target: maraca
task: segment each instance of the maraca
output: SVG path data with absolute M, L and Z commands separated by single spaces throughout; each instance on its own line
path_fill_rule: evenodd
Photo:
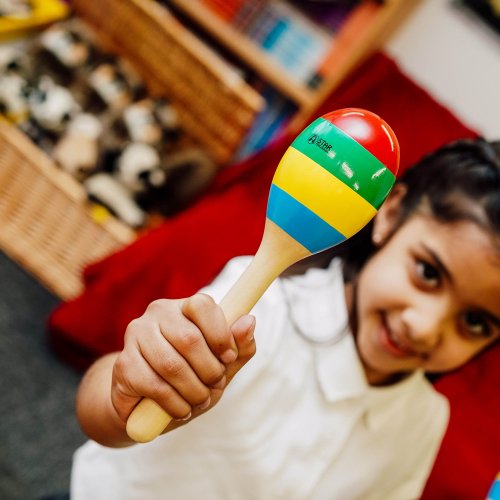
M 306 257 L 337 245 L 356 233 L 373 218 L 394 185 L 399 164 L 399 145 L 394 132 L 380 117 L 369 111 L 353 108 L 348 108 L 329 113 L 316 120 L 301 132 L 286 151 L 276 170 L 270 190 L 263 238 L 257 252 L 248 267 L 222 300 L 220 304 L 229 324 L 250 311 L 275 278 L 291 265 Z M 127 422 L 127 435 L 136 442 L 149 442 L 163 432 L 171 418 L 156 402 L 144 398 L 132 412 Z

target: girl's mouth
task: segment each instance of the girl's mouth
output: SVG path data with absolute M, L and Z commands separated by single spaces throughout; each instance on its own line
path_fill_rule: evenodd
M 418 353 L 414 351 L 411 347 L 398 338 L 395 334 L 390 328 L 385 319 L 383 318 L 379 337 L 382 347 L 395 357 L 413 357 L 418 356 Z

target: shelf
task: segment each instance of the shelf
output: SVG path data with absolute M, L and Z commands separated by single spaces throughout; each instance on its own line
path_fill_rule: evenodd
M 264 79 L 271 84 L 281 93 L 290 99 L 300 107 L 311 105 L 315 99 L 315 92 L 299 82 L 294 82 L 291 75 L 282 69 L 255 44 L 220 18 L 199 0 L 169 0 L 170 4 L 174 6 L 200 26 L 211 36 L 226 47 L 260 75 Z
M 213 39 L 241 63 L 252 71 L 265 83 L 294 105 L 296 109 L 283 125 L 291 135 L 297 133 L 309 122 L 313 119 L 317 110 L 339 86 L 351 72 L 382 46 L 383 42 L 388 38 L 420 0 L 386 0 L 382 2 L 374 0 L 363 0 L 350 10 L 347 16 L 338 30 L 332 34 L 326 53 L 316 69 L 319 79 L 314 89 L 294 77 L 293 72 L 285 69 L 257 43 L 253 41 L 210 8 L 203 0 L 168 0 L 168 4 L 174 11 L 190 21 L 194 29 L 204 33 Z

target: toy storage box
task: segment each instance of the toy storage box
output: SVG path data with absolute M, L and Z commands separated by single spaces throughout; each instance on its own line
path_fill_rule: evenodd
M 96 0 L 73 0 L 75 14 L 93 27 L 104 48 L 112 51 L 127 59 L 145 80 L 154 95 L 166 97 L 176 109 L 181 125 L 193 142 L 201 146 L 222 166 L 228 162 L 263 105 L 261 96 L 245 83 L 233 69 L 229 67 L 164 9 L 152 0 L 107 0 L 104 4 Z M 88 203 L 83 186 L 59 168 L 21 132 L 5 121 L 0 121 L 0 248 L 35 277 L 48 289 L 64 300 L 74 297 L 82 291 L 82 270 L 88 263 L 99 259 L 133 241 L 136 233 L 112 216 L 97 216 Z

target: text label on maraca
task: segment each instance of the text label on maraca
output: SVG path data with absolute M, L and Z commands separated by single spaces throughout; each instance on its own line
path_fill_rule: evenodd
M 328 153 L 331 149 L 332 145 L 327 142 L 327 141 L 316 134 L 313 134 L 309 137 L 308 142 L 310 144 L 314 144 L 322 150 Z

